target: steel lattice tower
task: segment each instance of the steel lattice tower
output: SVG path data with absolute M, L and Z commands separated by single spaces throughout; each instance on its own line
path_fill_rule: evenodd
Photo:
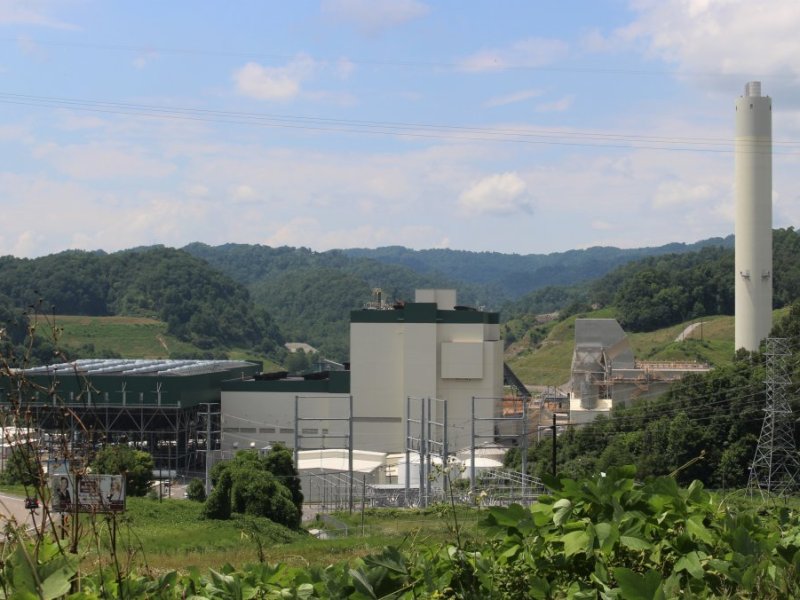
M 788 358 L 791 354 L 785 338 L 766 338 L 766 404 L 763 425 L 750 472 L 748 490 L 752 495 L 757 489 L 763 497 L 770 495 L 784 496 L 796 490 L 800 471 L 800 461 L 797 455 L 794 436 L 794 422 L 786 391 L 790 383 L 788 364 Z

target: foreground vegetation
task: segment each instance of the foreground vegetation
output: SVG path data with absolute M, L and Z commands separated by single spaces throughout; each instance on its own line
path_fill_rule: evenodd
M 482 514 L 478 536 L 464 536 L 456 518 L 443 512 L 454 528 L 448 542 L 413 540 L 385 547 L 357 559 L 338 561 L 333 553 L 327 566 L 273 564 L 262 553 L 257 563 L 236 567 L 228 563 L 218 569 L 180 571 L 124 570 L 106 563 L 87 573 L 79 571 L 77 559 L 53 541 L 41 540 L 36 545 L 20 540 L 4 544 L 0 585 L 5 597 L 76 598 L 284 598 L 488 598 L 523 600 L 531 598 L 619 599 L 714 598 L 790 598 L 800 594 L 800 517 L 795 509 L 786 505 L 763 511 L 741 499 L 713 496 L 697 481 L 682 489 L 671 476 L 637 482 L 633 477 L 635 468 L 626 466 L 586 480 L 552 479 L 547 482 L 552 492 L 530 507 L 487 508 Z

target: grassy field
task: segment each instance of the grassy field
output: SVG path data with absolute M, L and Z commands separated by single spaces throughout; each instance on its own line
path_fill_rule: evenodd
M 454 520 L 450 508 L 442 505 L 419 510 L 366 509 L 363 516 L 357 510 L 353 514 L 337 513 L 330 521 L 318 519 L 307 523 L 307 528 L 326 530 L 330 538 L 321 540 L 304 530 L 292 531 L 263 518 L 236 516 L 228 521 L 206 520 L 201 517 L 202 504 L 186 500 L 168 499 L 160 501 L 148 498 L 127 498 L 127 512 L 116 516 L 117 545 L 118 553 L 125 561 L 158 572 L 195 567 L 202 569 L 217 568 L 226 563 L 239 565 L 259 561 L 259 549 L 266 562 L 288 564 L 296 566 L 326 566 L 334 562 L 354 559 L 376 551 L 388 545 L 405 546 L 434 542 L 441 543 L 452 542 L 455 538 Z M 81 520 L 84 543 L 80 545 L 84 564 L 91 568 L 108 565 L 111 517 L 84 515 Z M 456 509 L 461 541 L 476 538 L 480 511 L 462 508 Z M 24 496 L 20 487 L 2 486 L 3 491 Z
M 129 358 L 163 359 L 202 351 L 191 344 L 181 341 L 167 333 L 167 324 L 155 319 L 144 317 L 97 317 L 56 315 L 51 323 L 40 321 L 37 326 L 38 334 L 55 340 L 56 345 L 67 353 L 90 349 L 96 357 L 117 355 Z M 263 362 L 265 371 L 278 370 L 279 366 L 264 357 L 242 349 L 233 348 L 225 350 L 230 359 Z

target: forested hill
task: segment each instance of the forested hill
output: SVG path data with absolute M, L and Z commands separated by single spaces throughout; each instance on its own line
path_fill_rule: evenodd
M 203 260 L 256 292 L 270 295 L 276 279 L 284 277 L 304 277 L 308 273 L 316 274 L 323 273 L 328 277 L 345 280 L 354 277 L 362 282 L 357 303 L 351 306 L 360 306 L 368 299 L 372 288 L 380 287 L 393 299 L 412 299 L 415 289 L 431 287 L 456 287 L 467 302 L 486 302 L 480 296 L 489 293 L 485 288 L 438 273 L 421 273 L 404 266 L 387 264 L 371 259 L 350 257 L 340 250 L 317 252 L 304 248 L 282 247 L 274 248 L 262 245 L 230 244 L 211 246 L 201 243 L 194 243 L 184 247 L 183 250 Z M 317 305 L 318 298 L 309 297 L 305 299 Z M 322 301 L 338 302 L 335 298 L 326 297 Z
M 3 301 L 8 310 L 20 312 L 30 306 L 45 313 L 100 316 L 115 315 L 152 316 L 168 323 L 168 332 L 203 349 L 222 349 L 233 346 L 253 349 L 268 353 L 281 346 L 283 341 L 268 312 L 255 306 L 247 289 L 205 262 L 182 251 L 163 247 L 149 247 L 108 254 L 100 252 L 69 251 L 34 259 L 0 258 L 0 287 L 7 298 Z
M 511 319 L 533 313 L 561 310 L 562 316 L 588 310 L 592 307 L 611 307 L 616 317 L 627 331 L 651 331 L 705 316 L 734 314 L 734 252 L 732 248 L 720 247 L 705 247 L 696 252 L 647 257 L 621 266 L 593 282 L 569 287 L 551 287 L 531 293 L 505 307 L 505 315 Z M 800 299 L 800 234 L 792 228 L 773 230 L 773 307 L 780 308 Z
M 417 287 L 457 288 L 459 302 L 501 311 L 504 318 L 558 310 L 565 314 L 584 310 L 595 304 L 613 308 L 627 330 L 649 330 L 708 315 L 733 313 L 733 254 L 731 238 L 717 238 L 690 245 L 679 244 L 635 250 L 600 248 L 541 256 L 525 256 L 438 250 L 414 251 L 401 248 L 316 252 L 303 248 L 273 248 L 258 245 L 228 244 L 214 247 L 195 242 L 181 250 L 149 246 L 115 253 L 70 251 L 36 259 L 0 258 L 0 289 L 9 299 L 2 304 L 17 309 L 35 305 L 42 298 L 44 311 L 78 315 L 127 315 L 156 317 L 168 323 L 169 333 L 212 352 L 239 346 L 270 354 L 287 341 L 306 341 L 331 359 L 347 360 L 349 312 L 369 301 L 373 288 L 382 288 L 386 299 L 412 299 Z M 774 231 L 774 278 L 776 307 L 800 297 L 800 237 L 792 228 Z M 579 285 L 557 286 L 552 282 L 583 278 Z M 539 288 L 521 297 L 518 291 Z M 510 297 L 519 298 L 510 304 L 503 301 Z
M 315 252 L 305 248 L 271 247 L 259 245 L 229 244 L 214 247 L 195 242 L 182 249 L 203 260 L 248 287 L 255 302 L 271 314 L 287 340 L 307 342 L 328 358 L 345 361 L 348 356 L 349 315 L 351 310 L 360 308 L 370 300 L 373 288 L 383 288 L 385 298 L 411 300 L 417 288 L 456 288 L 462 303 L 484 304 L 491 294 L 486 289 L 437 274 L 420 274 L 407 267 L 385 264 L 370 259 L 349 257 L 340 251 Z
M 450 277 L 466 282 L 488 286 L 493 289 L 505 299 L 512 300 L 532 291 L 549 286 L 563 286 L 596 279 L 624 264 L 650 256 L 673 254 L 693 253 L 705 247 L 733 247 L 733 235 L 725 238 L 711 238 L 691 244 L 675 243 L 662 246 L 633 249 L 622 249 L 614 247 L 595 247 L 558 253 L 521 255 L 492 252 L 474 252 L 445 249 L 414 250 L 397 246 L 384 247 L 375 249 L 350 249 L 341 251 L 350 257 L 369 258 L 385 263 L 406 266 L 420 273 L 447 273 Z

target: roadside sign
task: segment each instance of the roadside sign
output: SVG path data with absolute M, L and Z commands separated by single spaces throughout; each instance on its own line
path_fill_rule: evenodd
M 119 512 L 125 510 L 125 483 L 123 475 L 88 474 L 82 475 L 60 474 L 51 477 L 51 502 L 52 510 L 58 512 L 81 512 L 88 513 Z

